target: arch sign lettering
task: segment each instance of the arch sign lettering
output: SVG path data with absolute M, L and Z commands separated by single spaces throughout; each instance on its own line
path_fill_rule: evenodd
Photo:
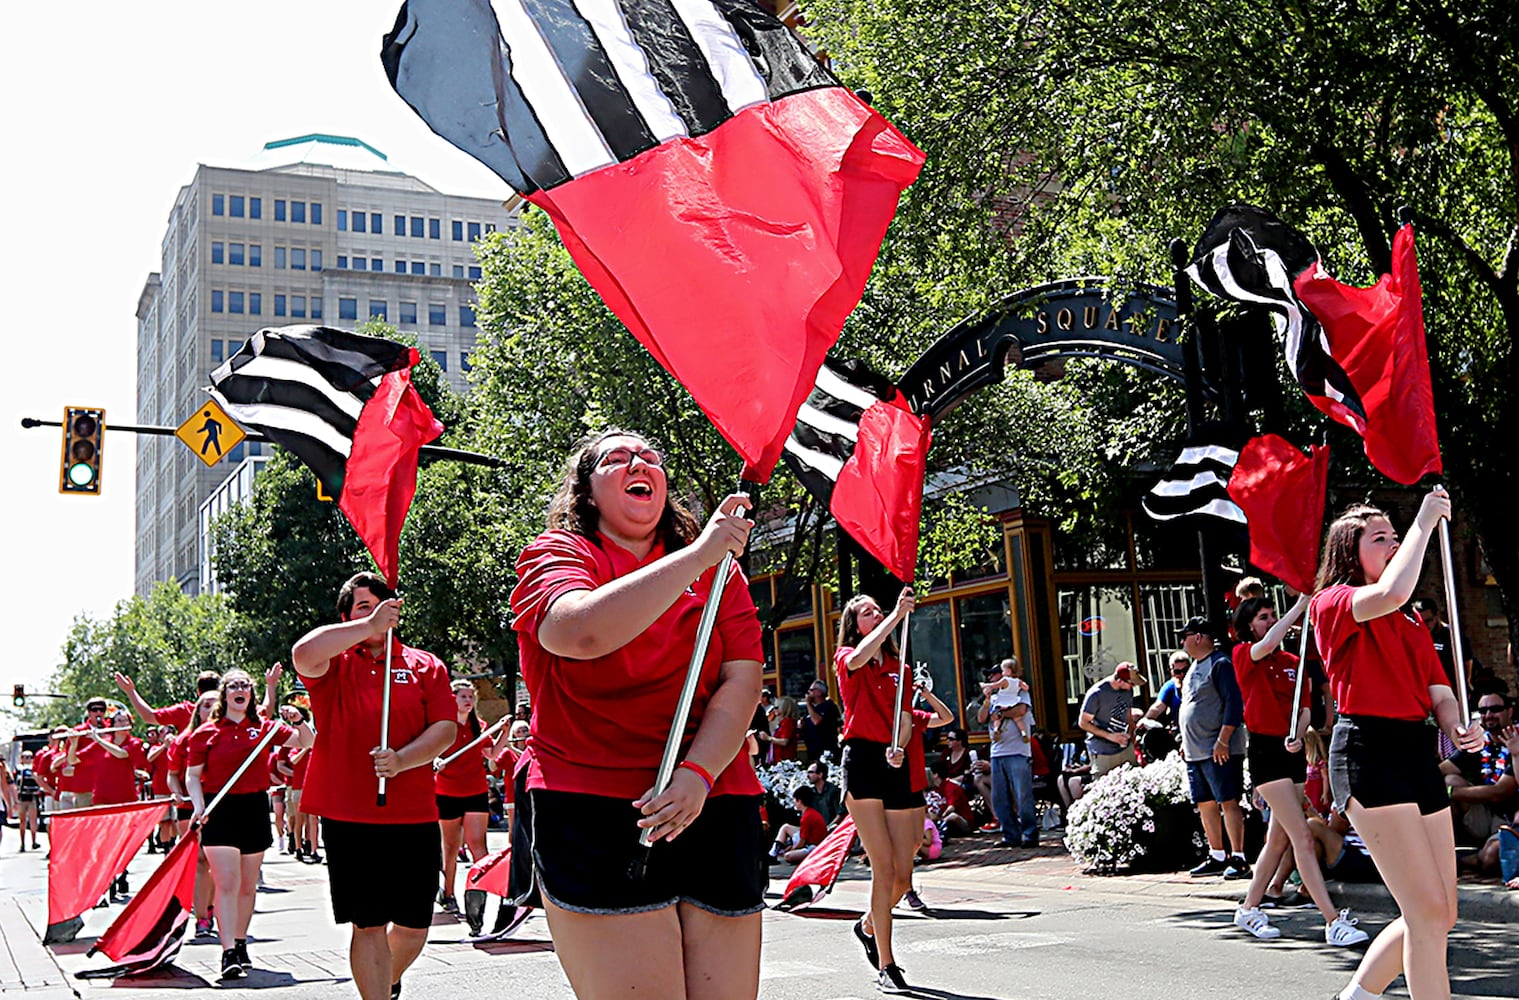
M 1094 357 L 1137 366 L 1182 383 L 1185 379 L 1176 307 L 1171 288 L 1139 283 L 1117 285 L 1100 276 L 1067 279 L 1018 291 L 990 310 L 957 325 L 926 351 L 897 383 L 915 412 L 938 418 L 978 389 L 1003 381 L 1007 365 L 1036 371 L 1063 358 Z

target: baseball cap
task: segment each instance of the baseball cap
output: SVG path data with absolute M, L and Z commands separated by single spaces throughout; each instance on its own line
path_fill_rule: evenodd
M 1133 685 L 1138 686 L 1143 684 L 1143 677 L 1139 671 L 1134 668 L 1132 664 L 1124 663 L 1115 668 L 1114 675 L 1115 679 L 1127 682 Z
M 1177 635 L 1183 638 L 1190 634 L 1200 634 L 1213 638 L 1217 638 L 1217 631 L 1211 622 L 1204 616 L 1193 616 L 1182 626 L 1177 631 Z

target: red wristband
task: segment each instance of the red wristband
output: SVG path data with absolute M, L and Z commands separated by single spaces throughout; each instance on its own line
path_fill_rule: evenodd
M 702 779 L 706 786 L 707 792 L 710 794 L 716 781 L 709 771 L 700 765 L 690 760 L 682 760 L 676 765 L 678 769 L 683 768 L 691 771 L 696 774 Z

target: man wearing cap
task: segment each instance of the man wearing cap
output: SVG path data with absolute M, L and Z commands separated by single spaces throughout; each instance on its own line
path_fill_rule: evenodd
M 1087 691 L 1083 700 L 1078 725 L 1087 735 L 1086 745 L 1091 766 L 1091 779 L 1095 780 L 1105 773 L 1127 763 L 1132 764 L 1136 762 L 1132 741 L 1131 721 L 1134 689 L 1143 679 L 1132 662 L 1124 661 L 1116 667 L 1113 674 L 1094 685 Z
M 108 707 L 105 698 L 95 696 L 85 703 L 85 720 L 68 731 L 67 742 L 61 753 L 52 760 L 51 765 L 59 794 L 60 805 L 64 810 L 90 807 L 93 803 L 94 774 L 98 751 L 98 736 L 86 741 L 81 745 L 82 738 L 92 730 L 106 728 Z
M 1246 735 L 1243 725 L 1243 700 L 1229 655 L 1217 646 L 1218 629 L 1203 616 L 1190 618 L 1179 631 L 1185 651 L 1194 661 L 1182 684 L 1182 700 L 1179 716 L 1183 753 L 1187 763 L 1191 797 L 1199 813 L 1209 847 L 1209 857 L 1191 871 L 1192 876 L 1221 875 L 1231 879 L 1248 878 L 1252 873 L 1244 854 L 1244 823 L 1240 803 Z M 1231 853 L 1225 855 L 1224 840 L 1226 831 Z

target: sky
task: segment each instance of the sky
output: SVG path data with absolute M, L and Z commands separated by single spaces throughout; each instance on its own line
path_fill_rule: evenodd
M 148 274 L 161 268 L 160 242 L 178 190 L 192 180 L 197 164 L 234 165 L 254 155 L 267 141 L 318 132 L 358 137 L 388 155 L 391 165 L 451 194 L 505 198 L 511 193 L 494 174 L 431 133 L 390 88 L 378 56 L 382 37 L 393 25 L 401 0 L 271 0 L 255 3 L 158 0 L 148 4 L 24 4 L 10 12 L 0 73 L 0 117 L 6 142 L 3 216 L 9 237 L 0 244 L 0 292 L 12 304 L 4 335 L 9 361 L 5 403 L 0 405 L 0 466 L 7 474 L 0 523 L 0 603 L 9 629 L 0 692 L 22 682 L 31 691 L 45 690 L 71 623 L 80 613 L 102 618 L 134 591 L 135 437 L 109 431 L 102 450 L 102 495 L 59 495 L 57 488 L 62 433 L 58 428 L 21 429 L 21 417 L 59 420 L 66 405 L 104 406 L 107 423 L 136 423 L 136 305 Z

